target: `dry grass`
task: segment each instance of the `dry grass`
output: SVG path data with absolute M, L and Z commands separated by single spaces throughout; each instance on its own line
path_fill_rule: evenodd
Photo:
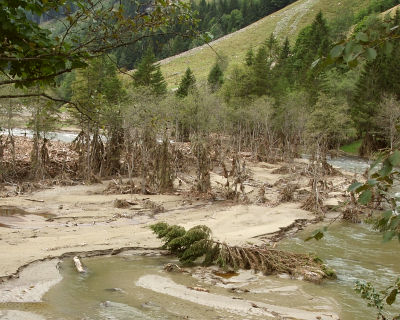
M 205 80 L 216 58 L 214 50 L 225 56 L 229 59 L 230 66 L 242 62 L 249 47 L 255 48 L 264 42 L 271 32 L 277 31 L 277 36 L 281 39 L 288 36 L 292 43 L 300 30 L 307 25 L 311 23 L 316 14 L 321 10 L 328 19 L 336 16 L 340 12 L 347 9 L 356 12 L 361 8 L 367 6 L 369 1 L 361 0 L 340 0 L 336 1 L 328 0 L 300 0 L 283 9 L 256 22 L 251 25 L 236 32 L 219 39 L 211 43 L 212 49 L 207 45 L 196 48 L 179 55 L 165 59 L 161 61 L 161 69 L 168 83 L 169 88 L 176 88 L 187 67 L 190 66 L 196 77 L 200 81 Z

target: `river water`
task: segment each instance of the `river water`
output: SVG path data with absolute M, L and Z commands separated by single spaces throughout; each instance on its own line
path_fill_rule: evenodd
M 77 132 L 60 131 L 58 132 L 50 132 L 46 134 L 46 138 L 52 140 L 60 141 L 69 143 L 73 141 L 77 136 Z M 17 128 L 13 129 L 13 135 L 16 136 L 24 136 L 30 138 L 34 137 L 33 136 L 33 131 L 28 129 L 24 129 Z M 0 129 L 0 134 L 6 135 L 8 134 L 6 130 L 1 131 Z
M 163 271 L 164 264 L 177 261 L 170 257 L 146 257 L 130 255 L 84 259 L 89 273 L 83 275 L 76 272 L 71 259 L 65 260 L 59 268 L 64 279 L 48 291 L 41 303 L 32 303 L 0 304 L 0 310 L 11 309 L 31 312 L 50 320 L 73 320 L 77 319 L 92 320 L 163 319 L 275 319 L 264 309 L 283 315 L 289 319 L 317 319 L 318 315 L 325 319 L 360 320 L 375 319 L 375 312 L 352 290 L 356 279 L 369 281 L 381 288 L 391 284 L 400 273 L 399 243 L 395 241 L 383 244 L 381 236 L 372 230 L 369 225 L 339 223 L 330 227 L 326 237 L 319 241 L 304 242 L 304 240 L 317 226 L 310 226 L 293 238 L 285 240 L 280 244 L 280 248 L 298 252 L 311 252 L 316 254 L 337 271 L 338 279 L 317 284 L 276 276 L 264 276 L 247 271 L 243 271 L 237 276 L 227 279 L 222 278 L 223 284 L 208 276 L 193 276 L 179 272 L 169 273 Z M 188 289 L 196 287 L 207 289 L 209 293 Z M 394 308 L 389 311 L 400 313 L 400 308 Z M 243 291 L 233 291 L 232 288 L 239 288 Z M 336 314 L 333 318 L 327 314 Z

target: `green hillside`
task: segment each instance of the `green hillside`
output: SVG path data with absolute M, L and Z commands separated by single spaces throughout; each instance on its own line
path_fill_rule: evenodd
M 299 0 L 291 5 L 248 26 L 234 33 L 227 35 L 209 44 L 213 47 L 206 45 L 198 47 L 176 56 L 165 59 L 161 61 L 161 68 L 170 88 L 176 88 L 187 67 L 190 66 L 198 80 L 205 80 L 215 60 L 216 55 L 214 50 L 223 55 L 228 57 L 230 65 L 243 61 L 245 55 L 250 46 L 258 47 L 273 31 L 279 39 L 288 36 L 292 42 L 301 29 L 311 23 L 316 14 L 321 10 L 328 19 L 336 17 L 342 13 L 352 9 L 355 14 L 360 9 L 368 5 L 368 1 L 364 0 L 343 0 L 335 2 L 328 0 Z

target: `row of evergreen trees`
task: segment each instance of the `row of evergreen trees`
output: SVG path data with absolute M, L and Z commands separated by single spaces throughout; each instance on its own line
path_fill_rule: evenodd
M 344 132 L 352 127 L 356 132 L 353 137 L 363 138 L 364 142 L 361 151 L 366 154 L 381 147 L 388 146 L 388 137 L 384 135 L 383 124 L 376 120 L 381 114 L 381 102 L 389 95 L 400 101 L 400 73 L 393 70 L 400 70 L 400 43 L 397 41 L 385 46 L 378 47 L 378 58 L 360 65 L 355 70 L 342 65 L 333 66 L 321 73 L 309 67 L 318 57 L 327 55 L 336 37 L 331 26 L 319 12 L 315 18 L 312 24 L 302 29 L 292 47 L 287 38 L 281 43 L 272 35 L 256 50 L 250 48 L 242 65 L 234 66 L 228 77 L 224 77 L 218 65 L 214 66 L 210 73 L 208 82 L 213 91 L 224 83 L 222 91 L 226 101 L 233 105 L 243 105 L 243 100 L 251 100 L 257 97 L 266 96 L 274 98 L 278 115 L 280 107 L 292 92 L 302 92 L 306 95 L 307 103 L 307 113 L 327 117 L 333 112 L 340 110 L 342 119 L 352 119 L 351 123 L 344 121 L 348 127 L 339 128 Z M 381 17 L 377 15 L 370 15 L 368 19 L 359 23 L 370 30 L 378 29 L 382 23 Z M 391 24 L 395 26 L 400 24 L 400 11 L 398 10 Z M 320 100 L 322 96 L 331 104 L 323 106 Z M 333 139 L 330 143 L 332 147 L 336 147 L 337 140 Z M 332 104 L 338 108 L 331 110 Z M 321 106 L 323 110 L 316 110 Z
M 207 32 L 211 33 L 215 39 L 225 35 L 231 33 L 252 23 L 284 7 L 295 1 L 293 0 L 218 0 L 208 1 L 204 0 L 196 1 L 192 0 L 191 5 L 194 12 L 199 21 L 195 31 L 200 33 Z M 169 30 L 171 34 L 166 36 L 159 36 L 145 39 L 129 46 L 117 49 L 115 52 L 119 66 L 128 70 L 136 68 L 143 55 L 143 48 L 152 47 L 157 60 L 172 56 L 203 44 L 205 43 L 199 38 L 194 39 L 180 36 L 186 33 L 178 23 Z M 125 0 L 123 4 L 127 12 L 133 14 L 137 11 L 137 6 Z

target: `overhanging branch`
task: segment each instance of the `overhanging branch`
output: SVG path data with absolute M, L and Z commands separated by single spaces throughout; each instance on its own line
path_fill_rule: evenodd
M 77 111 L 86 117 L 90 120 L 92 120 L 92 118 L 86 113 L 82 110 L 79 105 L 71 101 L 59 98 L 56 98 L 49 95 L 45 93 L 32 93 L 28 94 L 24 94 L 6 95 L 0 95 L 0 100 L 5 99 L 13 99 L 24 98 L 41 97 L 55 102 L 59 102 L 59 103 L 72 105 Z
M 62 74 L 73 71 L 72 70 L 72 68 L 68 68 L 55 73 L 49 75 L 32 78 L 24 79 L 16 79 L 10 80 L 0 81 L 0 86 L 3 85 L 13 84 L 20 83 L 30 82 L 44 80 L 50 79 Z

